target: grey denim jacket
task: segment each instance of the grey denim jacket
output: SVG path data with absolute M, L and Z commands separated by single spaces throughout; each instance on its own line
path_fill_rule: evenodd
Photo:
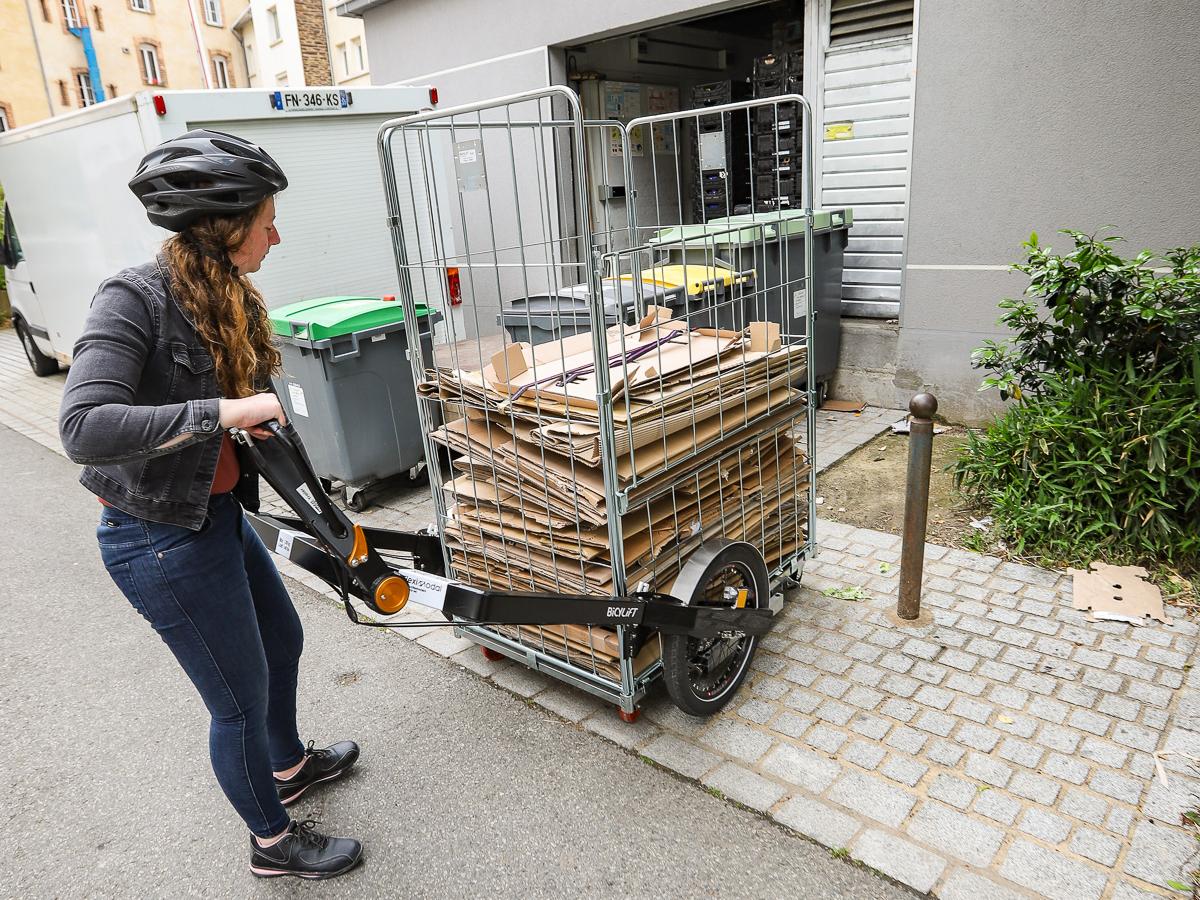
M 169 291 L 165 263 L 160 259 L 122 271 L 99 285 L 83 332 L 76 344 L 60 409 L 59 426 L 63 447 L 71 461 L 86 465 L 79 482 L 111 505 L 140 518 L 199 530 L 204 524 L 221 445 L 219 414 L 220 390 L 211 353 Z M 242 475 L 234 494 L 250 510 L 258 510 L 258 476 L 248 458 L 239 451 Z M 163 450 L 162 445 L 186 434 L 186 439 Z

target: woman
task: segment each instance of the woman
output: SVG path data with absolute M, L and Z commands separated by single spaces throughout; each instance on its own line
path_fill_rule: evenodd
M 129 186 L 145 207 L 151 222 L 174 232 L 153 261 L 118 273 L 100 285 L 69 371 L 59 419 L 63 445 L 71 460 L 86 465 L 80 480 L 103 504 L 98 532 L 101 557 L 116 585 L 165 642 L 200 694 L 211 715 L 209 750 L 218 784 L 251 831 L 251 870 L 255 875 L 327 878 L 347 872 L 362 858 L 359 841 L 317 834 L 311 822 L 293 823 L 285 809 L 309 788 L 344 774 L 358 758 L 358 745 L 348 740 L 319 751 L 300 743 L 296 721 L 297 674 L 303 639 L 301 624 L 269 553 L 244 518 L 242 508 L 258 509 L 257 477 L 226 431 L 239 426 L 260 439 L 270 435 L 258 425 L 271 419 L 286 420 L 277 397 L 268 388 L 279 361 L 262 297 L 248 279 L 280 237 L 274 226 L 274 195 L 288 185 L 282 170 L 261 148 L 231 135 L 199 129 L 167 142 L 146 155 Z

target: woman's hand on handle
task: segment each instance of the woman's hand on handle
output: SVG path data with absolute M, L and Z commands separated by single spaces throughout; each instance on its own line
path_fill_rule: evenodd
M 265 392 L 248 397 L 237 399 L 221 399 L 219 407 L 220 421 L 222 428 L 227 429 L 236 427 L 245 430 L 257 439 L 265 439 L 271 437 L 271 432 L 258 426 L 272 419 L 278 420 L 283 425 L 287 425 L 287 418 L 277 396 L 273 393 Z

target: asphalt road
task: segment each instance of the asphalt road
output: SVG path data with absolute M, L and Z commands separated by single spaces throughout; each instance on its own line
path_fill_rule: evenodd
M 323 742 L 352 736 L 364 746 L 358 770 L 292 808 L 298 818 L 317 818 L 328 830 L 365 839 L 365 863 L 348 876 L 326 883 L 253 879 L 248 870 L 248 835 L 221 796 L 209 768 L 205 709 L 166 649 L 106 577 L 94 541 L 98 503 L 76 483 L 75 466 L 0 425 L 3 584 L 0 591 L 0 895 L 14 897 L 283 897 L 681 897 L 900 898 L 912 894 L 656 768 L 604 740 L 554 718 L 409 642 L 375 630 L 354 628 L 326 601 L 297 585 L 289 584 L 306 628 L 306 650 L 300 673 L 302 735 Z

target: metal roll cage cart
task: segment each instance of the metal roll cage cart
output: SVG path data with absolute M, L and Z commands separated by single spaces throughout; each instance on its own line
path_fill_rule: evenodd
M 425 533 L 411 534 L 356 526 L 324 496 L 293 430 L 273 425 L 274 438 L 249 444 L 264 475 L 298 517 L 251 517 L 267 545 L 338 588 L 354 621 L 353 596 L 387 619 L 362 622 L 383 627 L 448 624 L 493 655 L 503 655 L 613 702 L 630 721 L 653 681 L 662 676 L 673 702 L 690 714 L 707 715 L 726 705 L 746 676 L 756 646 L 815 549 L 815 380 L 806 376 L 813 355 L 811 110 L 802 96 L 792 95 L 638 118 L 628 122 L 584 120 L 577 95 L 565 87 L 551 87 L 455 108 L 421 113 L 384 122 L 377 137 L 410 348 L 417 347 L 418 302 L 445 310 L 445 338 L 431 360 L 410 352 L 437 522 Z M 765 262 L 781 203 L 738 185 L 730 157 L 748 159 L 753 174 L 755 147 L 737 123 L 769 116 L 794 157 L 799 131 L 806 271 L 769 273 Z M 586 298 L 586 327 L 562 328 L 537 345 L 511 341 L 499 327 L 504 302 L 536 296 L 551 306 Z M 727 212 L 747 200 L 750 214 L 709 221 L 714 168 L 723 172 Z M 612 163 L 626 182 L 624 215 L 613 210 Z M 405 607 L 409 599 L 442 615 L 442 621 L 418 623 Z M 699 223 L 684 225 L 688 201 L 698 197 Z M 597 220 L 591 194 L 598 189 L 606 201 Z M 739 239 L 736 259 L 729 252 L 731 232 Z

